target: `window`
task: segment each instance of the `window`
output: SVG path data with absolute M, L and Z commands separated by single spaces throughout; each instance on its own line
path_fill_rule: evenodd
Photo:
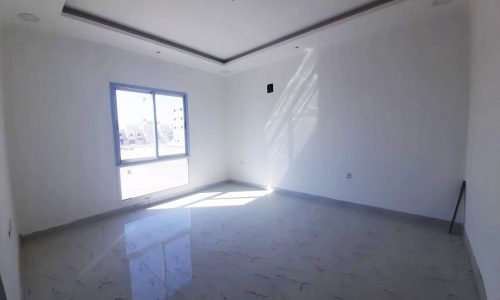
M 186 158 L 173 160 L 136 165 L 121 166 L 119 171 L 121 196 L 122 200 L 139 197 L 153 193 L 157 193 L 181 186 L 189 184 L 188 161 Z
M 122 200 L 139 197 L 150 194 L 189 184 L 189 176 L 188 157 L 189 153 L 187 111 L 187 97 L 185 93 L 175 92 L 115 83 L 111 83 L 111 94 L 116 163 L 120 168 L 119 172 Z
M 125 165 L 179 158 L 186 158 L 189 154 L 187 112 L 187 98 L 185 93 L 175 92 L 156 89 L 111 83 L 111 91 L 116 160 L 117 165 Z

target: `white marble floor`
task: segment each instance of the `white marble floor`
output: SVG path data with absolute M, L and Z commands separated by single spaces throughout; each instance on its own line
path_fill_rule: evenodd
M 75 227 L 48 235 L 29 239 L 22 244 L 22 265 L 24 299 L 130 299 L 137 300 L 160 299 L 420 299 L 479 299 L 470 264 L 461 236 L 447 235 L 445 224 L 356 206 L 305 199 L 228 184 L 172 202 Z

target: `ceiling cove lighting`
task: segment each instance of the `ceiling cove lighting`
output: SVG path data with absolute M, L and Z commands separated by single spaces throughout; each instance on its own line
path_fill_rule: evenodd
M 336 24 L 351 18 L 362 15 L 372 10 L 380 8 L 386 5 L 399 2 L 401 0 L 375 0 L 368 3 L 329 18 L 278 38 L 274 40 L 247 50 L 227 58 L 219 57 L 209 54 L 203 50 L 197 49 L 172 41 L 167 38 L 158 36 L 109 19 L 98 16 L 72 7 L 65 4 L 62 10 L 62 15 L 68 17 L 116 31 L 141 39 L 146 40 L 164 46 L 211 61 L 220 65 L 226 65 L 235 61 L 272 47 L 289 41 L 296 38 Z M 444 0 L 435 0 L 439 2 Z
M 26 21 L 33 22 L 39 22 L 40 20 L 41 19 L 37 16 L 33 14 L 27 13 L 23 12 L 25 13 L 20 13 L 19 16 L 22 19 Z
M 448 4 L 452 1 L 450 0 L 434 0 L 432 3 L 433 6 L 439 6 Z

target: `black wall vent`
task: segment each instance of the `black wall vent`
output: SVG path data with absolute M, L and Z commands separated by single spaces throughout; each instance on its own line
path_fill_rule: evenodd
M 274 91 L 274 86 L 271 82 L 271 84 L 268 84 L 267 87 L 267 93 L 273 93 Z

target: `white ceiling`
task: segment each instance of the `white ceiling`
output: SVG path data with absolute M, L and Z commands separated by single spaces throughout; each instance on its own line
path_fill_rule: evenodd
M 209 0 L 105 0 L 67 0 L 66 5 L 140 30 L 190 47 L 223 59 L 226 59 L 306 27 L 373 1 L 374 0 Z
M 133 27 L 159 35 L 163 37 L 224 58 L 256 46 L 312 24 L 369 1 L 363 0 L 159 0 L 68 0 L 68 4 Z M 2 4 L 0 13 L 4 22 L 51 31 L 151 56 L 206 71 L 219 74 L 224 69 L 230 71 L 229 75 L 301 53 L 309 49 L 351 38 L 362 36 L 381 28 L 386 28 L 421 18 L 425 15 L 450 11 L 458 3 L 466 0 L 454 0 L 451 5 L 432 7 L 432 0 L 399 0 L 394 3 L 339 23 L 287 41 L 224 65 L 159 44 L 61 15 L 65 0 L 0 0 Z M 23 12 L 33 13 L 41 18 L 40 22 L 32 23 L 21 20 L 17 15 Z

